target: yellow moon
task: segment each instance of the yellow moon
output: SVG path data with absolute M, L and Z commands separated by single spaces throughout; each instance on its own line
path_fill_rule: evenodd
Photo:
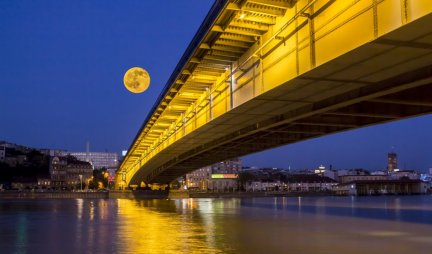
M 145 91 L 149 87 L 150 81 L 150 77 L 148 73 L 145 69 L 138 67 L 133 67 L 128 70 L 125 74 L 123 79 L 126 89 L 133 93 L 141 93 Z

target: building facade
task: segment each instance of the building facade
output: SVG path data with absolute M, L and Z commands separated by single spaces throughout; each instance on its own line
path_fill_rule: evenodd
M 93 169 L 92 165 L 88 162 L 78 160 L 72 156 L 58 157 L 56 156 L 51 158 L 50 165 L 50 176 L 51 174 L 50 184 L 51 188 L 56 189 L 66 189 L 71 190 L 76 189 L 87 188 L 89 183 L 93 176 Z
M 238 175 L 242 168 L 242 164 L 239 158 L 228 160 L 217 163 L 210 166 L 204 167 L 187 174 L 186 173 L 185 180 L 185 184 L 186 188 L 190 190 L 211 191 L 223 192 L 228 191 L 233 191 L 238 189 Z
M 389 176 L 391 180 L 401 180 L 406 179 L 415 180 L 419 180 L 420 178 L 420 174 L 413 170 L 399 170 L 401 171 L 396 171 L 391 173 Z
M 187 189 L 192 190 L 207 190 L 209 186 L 209 179 L 211 178 L 212 170 L 211 166 L 207 166 L 194 171 L 190 173 L 186 174 L 185 178 L 186 182 Z
M 389 179 L 388 175 L 342 175 L 344 176 L 339 176 L 339 182 L 343 184 L 356 181 L 380 181 L 387 180 Z
M 393 152 L 389 153 L 388 154 L 388 164 L 387 168 L 389 173 L 393 172 L 398 168 L 397 165 L 397 154 Z
M 419 180 L 376 180 L 374 181 L 356 181 L 348 183 L 342 184 L 336 187 L 336 194 L 341 195 L 387 195 L 389 194 L 396 195 L 426 194 L 429 191 L 427 183 L 425 183 Z
M 100 152 L 71 152 L 67 153 L 75 157 L 79 160 L 83 161 L 90 162 L 94 168 L 95 169 L 107 168 L 108 170 L 113 169 L 117 169 L 118 165 L 118 154 L 116 153 Z
M 279 181 L 271 182 L 254 181 L 250 182 L 247 182 L 244 187 L 245 187 L 245 191 L 249 192 L 264 191 L 273 191 L 282 190 L 287 188 L 287 184 L 285 184 Z
M 241 171 L 242 167 L 242 164 L 240 159 L 239 158 L 235 158 L 233 159 L 224 161 L 214 164 L 210 166 L 213 174 L 237 174 Z
M 332 191 L 337 184 L 337 182 L 329 177 L 316 175 L 301 174 L 292 175 L 287 177 L 287 190 L 291 192 L 328 192 Z

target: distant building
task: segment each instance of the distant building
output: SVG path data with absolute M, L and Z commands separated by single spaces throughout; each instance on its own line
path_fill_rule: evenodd
M 80 189 L 82 183 L 84 187 L 87 186 L 93 175 L 93 168 L 89 162 L 81 161 L 71 156 L 57 157 L 51 157 L 50 166 L 50 172 L 51 178 L 50 184 L 52 188 L 57 189 Z
M 51 179 L 49 178 L 37 178 L 37 187 L 40 189 L 44 189 L 51 188 Z
M 259 180 L 248 182 L 244 186 L 246 191 L 278 191 L 301 192 L 331 192 L 337 184 L 337 182 L 329 177 L 325 177 L 314 174 L 289 174 L 284 181 L 272 179 L 257 181 Z
M 79 160 L 91 163 L 94 169 L 98 169 L 105 168 L 109 171 L 110 177 L 114 177 L 119 164 L 119 159 L 117 153 L 102 152 L 70 152 L 66 150 L 56 149 L 41 149 L 40 151 L 44 154 L 48 155 L 52 157 L 64 157 L 68 155 L 73 156 Z
M 212 166 L 211 164 L 211 169 L 213 174 L 238 174 L 242 169 L 242 164 L 240 159 L 238 158 L 234 158 L 236 159 L 232 159 L 213 164 Z
M 271 182 L 254 181 L 246 183 L 245 188 L 245 190 L 249 192 L 262 191 L 273 191 L 284 190 L 287 188 L 287 184 L 285 184 L 279 181 Z
M 341 195 L 377 195 L 394 194 L 398 195 L 405 194 L 424 194 L 428 192 L 429 188 L 428 184 L 423 182 L 419 180 L 373 180 L 375 181 L 360 180 L 338 185 L 336 188 L 336 194 Z
M 387 168 L 389 173 L 392 172 L 393 172 L 398 168 L 397 165 L 397 154 L 393 152 L 389 153 L 388 154 L 388 164 Z
M 295 192 L 313 192 L 332 191 L 337 182 L 329 177 L 325 177 L 317 175 L 303 174 L 305 175 L 296 174 L 298 175 L 294 175 L 288 176 L 288 191 Z
M 343 184 L 355 181 L 380 181 L 387 180 L 390 178 L 386 175 L 345 175 L 343 176 L 339 176 L 339 182 Z
M 225 191 L 236 190 L 238 187 L 237 179 L 238 181 L 238 175 L 242 169 L 241 161 L 238 157 L 234 159 L 228 160 L 217 163 L 210 166 L 204 167 L 187 174 L 185 175 L 186 181 L 186 185 L 188 189 L 204 190 L 217 191 Z
M 238 189 L 238 174 L 212 174 L 210 179 L 209 180 L 208 190 L 215 191 L 233 191 Z
M 390 173 L 390 179 L 397 180 L 403 179 L 418 180 L 420 179 L 420 175 L 415 171 L 413 170 L 400 170 L 402 171 L 397 171 Z
M 186 185 L 188 189 L 207 190 L 209 183 L 208 185 L 209 180 L 211 177 L 212 171 L 211 166 L 207 166 L 186 174 Z
M 113 170 L 117 169 L 118 165 L 118 154 L 116 153 L 100 152 L 69 152 L 67 153 L 71 155 L 82 161 L 90 162 L 94 168 L 95 169 L 96 169 L 106 168 L 110 170 L 114 169 Z
M 337 171 L 337 175 L 338 177 L 346 175 L 370 175 L 370 172 L 367 170 L 360 168 L 356 169 L 349 169 L 339 170 Z
M 383 171 L 374 171 L 369 174 L 373 175 L 387 175 L 387 172 Z
M 314 173 L 318 175 L 323 176 L 326 171 L 326 170 L 325 166 L 321 165 L 316 169 L 315 169 Z
M 330 170 L 325 170 L 322 176 L 327 177 L 336 181 L 337 181 L 338 175 L 336 170 L 328 169 Z

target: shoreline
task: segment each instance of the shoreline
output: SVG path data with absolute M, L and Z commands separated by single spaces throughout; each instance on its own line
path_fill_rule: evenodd
M 302 193 L 292 192 L 276 192 L 272 191 L 264 192 L 191 192 L 174 190 L 168 191 L 135 190 L 125 190 L 121 191 L 88 192 L 33 192 L 27 191 L 23 192 L 17 191 L 4 191 L 0 192 L 0 199 L 69 199 L 147 199 L 172 199 L 195 198 L 248 198 L 271 197 L 285 197 L 308 196 L 331 196 L 335 193 L 312 193 L 306 192 Z
M 94 199 L 109 198 L 108 192 L 34 192 L 6 191 L 2 191 L 0 194 L 0 200 L 3 199 L 75 199 L 79 198 Z
M 335 196 L 347 196 L 345 195 L 337 195 L 331 192 L 284 192 L 278 191 L 256 192 L 191 192 L 174 190 L 168 191 L 135 190 L 124 190 L 122 191 L 85 192 L 34 192 L 4 191 L 0 192 L 0 200 L 5 199 L 138 199 L 136 200 L 145 199 L 174 199 L 197 198 L 248 198 L 281 197 L 312 197 Z M 413 195 L 421 195 L 419 194 L 410 194 Z

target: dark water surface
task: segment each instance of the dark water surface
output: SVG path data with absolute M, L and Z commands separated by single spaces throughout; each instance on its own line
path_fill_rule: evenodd
M 410 196 L 396 197 L 291 197 L 236 199 L 198 199 L 154 200 L 98 199 L 0 200 L 0 253 L 254 253 L 327 253 L 331 254 L 346 253 L 350 254 L 363 253 L 407 253 L 411 254 L 432 253 L 432 196 Z

